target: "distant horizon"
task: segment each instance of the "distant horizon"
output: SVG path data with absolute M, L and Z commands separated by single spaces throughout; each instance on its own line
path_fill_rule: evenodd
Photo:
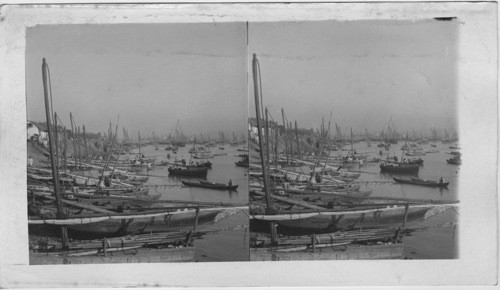
M 319 128 L 324 117 L 326 127 L 331 117 L 333 129 L 335 123 L 344 128 L 373 131 L 387 130 L 388 123 L 399 132 L 405 131 L 422 130 L 430 133 L 430 129 L 458 131 L 457 113 L 456 74 L 459 55 L 457 44 L 458 30 L 457 23 L 431 20 L 422 21 L 367 20 L 363 21 L 343 21 L 249 23 L 249 55 L 255 53 L 260 65 L 263 99 L 263 104 L 278 123 L 282 123 L 281 107 L 285 112 L 285 116 L 289 121 L 297 120 L 299 127 Z M 249 101 L 250 116 L 255 117 L 252 70 L 250 66 L 250 81 Z
M 50 69 L 54 111 L 58 113 L 65 126 L 70 127 L 69 113 L 73 114 L 77 126 L 84 124 L 89 132 L 107 132 L 110 121 L 114 129 L 119 115 L 119 137 L 123 126 L 130 132 L 167 134 L 176 128 L 178 122 L 184 133 L 188 135 L 209 132 L 246 132 L 247 112 L 247 82 L 246 23 L 187 23 L 183 24 L 131 24 L 109 25 L 40 25 L 28 28 L 26 34 L 26 78 L 27 118 L 34 121 L 45 120 L 44 103 L 41 70 L 42 57 L 46 59 Z
M 41 58 L 46 57 L 50 67 L 54 108 L 65 125 L 69 128 L 69 112 L 73 113 L 77 126 L 84 124 L 89 132 L 107 132 L 110 121 L 114 129 L 119 116 L 119 137 L 124 126 L 132 136 L 139 131 L 143 134 L 166 136 L 178 129 L 189 135 L 204 133 L 215 135 L 221 131 L 225 133 L 246 134 L 248 117 L 255 117 L 251 60 L 255 52 L 261 67 L 264 106 L 268 107 L 272 117 L 281 122 L 281 107 L 285 112 L 285 119 L 297 121 L 300 128 L 319 129 L 323 117 L 326 127 L 331 117 L 332 128 L 336 123 L 344 130 L 376 132 L 387 129 L 390 120 L 390 127 L 400 132 L 420 131 L 425 135 L 434 129 L 441 133 L 445 130 L 457 131 L 457 104 L 455 71 L 458 56 L 456 23 L 433 21 L 416 22 L 381 20 L 342 22 L 337 21 L 256 23 L 242 23 L 79 25 L 40 25 L 26 29 L 26 80 L 27 118 L 34 121 L 45 119 L 41 70 Z

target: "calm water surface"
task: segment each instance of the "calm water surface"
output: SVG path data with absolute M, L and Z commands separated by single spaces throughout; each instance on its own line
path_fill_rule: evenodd
M 227 155 L 219 156 L 209 159 L 212 163 L 212 169 L 208 170 L 207 180 L 215 182 L 227 183 L 230 179 L 239 186 L 237 191 L 224 191 L 182 186 L 181 180 L 197 181 L 199 178 L 180 177 L 176 176 L 169 177 L 168 166 L 155 166 L 152 170 L 139 172 L 138 174 L 151 175 L 146 185 L 166 185 L 163 187 L 150 189 L 150 194 L 161 194 L 161 200 L 175 200 L 198 201 L 248 204 L 248 191 L 247 168 L 235 167 L 235 162 L 241 159 L 235 155 L 246 153 L 237 151 L 238 147 L 224 145 L 225 150 L 220 150 L 218 146 L 210 148 L 212 153 L 227 153 Z M 195 261 L 237 261 L 248 260 L 249 255 L 248 232 L 248 210 L 237 213 L 215 224 L 204 225 L 197 228 L 199 230 L 208 230 L 214 232 L 194 241 L 196 247 L 195 256 Z M 165 150 L 165 145 L 158 145 L 159 150 L 155 150 L 155 146 L 151 145 L 141 148 L 141 152 L 146 156 L 154 156 L 157 164 L 163 160 L 168 160 L 167 154 L 170 154 L 170 161 L 185 158 L 188 163 L 191 157 L 188 151 L 193 145 L 189 144 L 178 149 L 177 155 Z M 134 158 L 135 154 L 128 154 L 122 159 Z
M 459 201 L 458 190 L 458 178 L 460 171 L 460 166 L 447 164 L 446 159 L 451 158 L 449 146 L 454 144 L 443 144 L 436 142 L 437 147 L 422 145 L 425 150 L 438 149 L 440 153 L 428 153 L 422 157 L 424 163 L 419 169 L 418 177 L 437 180 L 441 177 L 450 182 L 449 188 L 444 189 L 393 183 L 392 178 L 400 176 L 410 178 L 404 175 L 380 173 L 379 163 L 369 163 L 351 168 L 351 170 L 364 172 L 357 181 L 364 182 L 388 182 L 383 184 L 369 183 L 362 190 L 368 189 L 373 190 L 372 196 L 400 197 L 407 198 Z M 211 148 L 213 153 L 226 152 L 226 156 L 216 156 L 210 160 L 213 164 L 213 169 L 209 170 L 207 180 L 224 183 L 231 179 L 239 185 L 238 190 L 234 192 L 185 187 L 181 186 L 181 180 L 190 178 L 168 177 L 167 166 L 157 166 L 151 171 L 141 173 L 151 175 L 148 185 L 169 185 L 165 188 L 157 189 L 151 189 L 150 194 L 161 193 L 161 199 L 171 200 L 203 201 L 248 204 L 248 185 L 247 172 L 245 168 L 236 167 L 233 163 L 239 160 L 237 147 L 224 146 L 225 150 L 220 150 L 216 147 Z M 195 257 L 196 261 L 241 261 L 248 260 L 249 251 L 248 234 L 248 212 L 241 211 L 236 214 L 215 224 L 203 226 L 198 229 L 215 231 L 214 233 L 206 235 L 201 239 L 195 241 L 196 249 Z M 458 227 L 452 226 L 414 232 L 412 236 L 404 238 L 404 253 L 407 258 L 416 259 L 449 259 L 458 258 L 458 244 L 459 234 Z M 159 146 L 161 150 L 156 150 L 151 145 L 140 149 L 147 156 L 155 156 L 157 161 L 167 160 L 167 154 L 171 155 L 171 160 L 184 158 L 189 161 L 189 151 L 190 145 L 179 149 L 177 154 L 164 150 L 165 146 Z M 449 209 L 412 227 L 427 227 L 436 226 L 459 220 L 458 210 Z M 367 152 L 372 156 L 377 154 L 381 150 L 374 142 L 370 148 L 365 141 L 353 145 L 359 154 Z M 401 160 L 401 147 L 404 141 L 397 144 L 392 144 L 389 150 L 382 149 L 383 157 L 396 155 Z M 332 152 L 332 155 L 338 155 L 345 152 Z
M 460 166 L 447 164 L 446 160 L 453 156 L 447 153 L 453 150 L 448 148 L 454 144 L 444 144 L 435 141 L 436 147 L 432 147 L 428 144 L 421 146 L 426 150 L 437 149 L 440 153 L 428 153 L 421 157 L 424 161 L 415 177 L 437 180 L 441 177 L 450 182 L 448 188 L 436 188 L 406 184 L 389 183 L 385 184 L 366 184 L 367 188 L 373 190 L 372 196 L 381 196 L 454 201 L 459 199 L 458 193 Z M 458 258 L 458 240 L 459 235 L 458 226 L 451 226 L 415 232 L 412 236 L 404 237 L 404 256 L 412 259 L 449 259 Z M 392 182 L 394 177 L 410 178 L 411 175 L 401 175 L 393 173 L 380 173 L 379 163 L 367 163 L 360 167 L 351 168 L 355 171 L 367 172 L 359 177 L 358 181 L 383 181 Z M 386 159 L 387 153 L 391 157 L 395 155 L 401 160 L 401 147 L 405 143 L 392 144 L 389 150 L 380 149 L 374 142 L 370 148 L 365 141 L 353 145 L 358 153 L 370 152 L 372 156 L 382 150 L 382 158 Z M 457 222 L 459 219 L 458 206 L 435 216 L 431 217 L 423 222 L 412 226 L 417 227 L 427 227 L 440 225 L 451 222 Z

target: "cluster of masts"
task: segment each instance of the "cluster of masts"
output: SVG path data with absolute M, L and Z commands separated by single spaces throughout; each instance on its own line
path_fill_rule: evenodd
M 382 141 L 390 143 L 391 140 L 398 141 L 418 141 L 425 140 L 433 142 L 439 141 L 448 142 L 458 142 L 458 135 L 456 132 L 450 133 L 445 128 L 440 135 L 436 129 L 431 129 L 430 134 L 426 134 L 421 131 L 413 130 L 409 131 L 399 132 L 395 129 L 391 127 L 377 131 L 375 130 L 370 132 L 365 128 L 364 130 L 360 129 L 356 130 L 351 127 L 343 128 L 336 123 L 334 129 L 326 131 L 325 123 L 323 118 L 320 128 L 313 129 L 297 128 L 298 135 L 303 136 L 310 136 L 312 135 L 319 136 L 319 139 L 323 139 L 325 134 L 328 134 L 327 139 L 340 143 L 346 143 L 364 141 Z M 294 131 L 293 125 L 288 122 L 281 124 L 273 120 L 269 122 L 269 127 L 273 129 L 276 128 L 282 136 L 285 131 Z M 249 119 L 250 127 L 255 126 L 256 122 L 256 118 Z M 262 124 L 265 124 L 262 119 Z

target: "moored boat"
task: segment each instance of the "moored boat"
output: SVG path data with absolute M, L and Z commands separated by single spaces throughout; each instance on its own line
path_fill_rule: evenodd
M 397 182 L 402 183 L 410 184 L 427 186 L 432 187 L 447 187 L 449 184 L 449 182 L 442 182 L 431 180 L 415 178 L 407 179 L 397 178 L 393 178 L 393 180 Z
M 74 215 L 66 219 L 52 219 L 45 217 L 41 217 L 37 218 L 33 217 L 29 220 L 29 225 L 67 225 L 70 230 L 76 233 L 85 235 L 89 237 L 100 237 L 104 236 L 109 237 L 129 234 L 133 234 L 177 231 L 192 227 L 196 218 L 198 221 L 198 225 L 204 224 L 224 218 L 232 214 L 223 208 L 200 208 L 199 213 L 194 209 L 183 208 L 182 207 L 169 209 L 141 211 L 142 212 L 116 213 L 112 214 L 106 213 L 91 213 Z
M 269 216 L 259 215 L 252 215 L 251 218 L 255 220 L 268 221 L 274 221 L 284 230 L 291 230 L 322 232 L 333 232 L 346 229 L 374 229 L 400 225 L 406 217 L 406 223 L 409 224 L 424 220 L 437 213 L 441 210 L 439 206 L 421 205 L 410 206 L 406 212 L 405 206 L 397 206 L 355 210 L 353 209 L 338 210 L 337 212 L 326 212 L 320 213 L 316 212 L 292 213 L 288 214 L 284 213 Z
M 457 165 L 461 165 L 461 159 L 460 155 L 455 155 L 455 156 L 451 158 L 446 160 L 448 164 Z
M 236 190 L 239 186 L 234 184 L 232 185 L 219 183 L 204 181 L 194 182 L 184 181 L 183 179 L 182 183 L 187 186 L 197 187 L 214 189 L 223 190 Z
M 187 166 L 174 166 L 168 168 L 168 171 L 170 175 L 184 176 L 205 177 L 207 176 L 208 168 L 208 167 Z
M 380 167 L 381 171 L 385 172 L 402 173 L 418 173 L 419 169 L 419 168 L 418 164 L 407 163 L 403 163 L 386 161 L 384 163 L 380 164 Z

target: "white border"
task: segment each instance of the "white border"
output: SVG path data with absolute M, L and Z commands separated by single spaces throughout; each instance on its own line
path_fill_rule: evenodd
M 229 4 L 73 5 L 1 6 L 0 11 L 0 224 L 0 287 L 47 287 L 206 286 L 248 286 L 403 285 L 491 285 L 496 283 L 498 270 L 497 175 L 497 108 L 497 8 L 495 3 L 452 3 L 439 2 L 435 3 L 373 3 Z M 457 72 L 460 133 L 465 165 L 461 167 L 460 198 L 460 258 L 456 260 L 398 261 L 266 262 L 166 264 L 147 264 L 28 266 L 26 196 L 26 150 L 25 131 L 26 109 L 24 86 L 24 66 L 25 28 L 38 24 L 154 23 L 216 22 L 303 21 L 336 20 L 340 21 L 390 19 L 419 20 L 448 16 L 458 17 L 460 57 Z

